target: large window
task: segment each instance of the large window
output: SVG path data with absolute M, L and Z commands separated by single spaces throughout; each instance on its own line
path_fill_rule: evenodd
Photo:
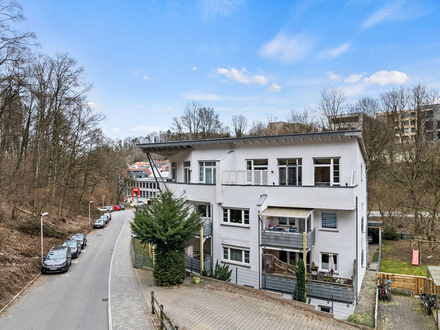
M 292 185 L 296 186 L 298 185 L 302 185 L 302 159 L 278 159 L 278 163 L 279 183 L 281 185 Z
M 240 224 L 249 225 L 249 210 L 232 209 L 224 208 L 223 211 L 223 222 L 226 223 Z
M 184 171 L 184 182 L 186 183 L 190 183 L 191 181 L 191 174 L 190 161 L 185 161 L 184 163 L 183 161 Z
M 321 228 L 324 229 L 333 230 L 337 230 L 337 214 L 335 213 L 326 212 L 322 212 L 322 219 Z
M 321 253 L 321 269 L 325 270 L 329 270 L 329 253 Z M 338 255 L 333 253 L 333 259 L 336 273 L 338 270 Z
M 340 186 L 340 173 L 339 164 L 340 158 L 328 158 L 324 159 L 318 158 L 314 158 L 314 169 L 315 185 L 322 186 Z
M 249 265 L 250 263 L 250 252 L 249 250 L 245 250 L 229 247 L 223 247 L 223 260 L 226 261 L 231 261 L 235 263 L 240 263 Z
M 199 162 L 199 181 L 203 183 L 210 184 L 215 184 L 216 182 L 216 163 L 214 162 Z
M 255 160 L 246 160 L 246 182 L 249 184 L 262 184 L 266 185 L 267 183 L 268 161 L 268 159 L 257 159 Z

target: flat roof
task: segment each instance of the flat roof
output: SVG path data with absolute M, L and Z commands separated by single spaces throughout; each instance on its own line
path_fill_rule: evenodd
M 138 144 L 136 146 L 142 149 L 146 153 L 154 153 L 169 157 L 173 156 L 183 151 L 191 150 L 196 146 L 205 146 L 214 145 L 255 143 L 259 143 L 269 141 L 283 141 L 292 140 L 290 141 L 309 139 L 314 139 L 352 137 L 357 138 L 362 154 L 367 165 L 369 167 L 368 159 L 364 142 L 362 136 L 362 130 L 347 130 L 345 131 L 336 131 L 293 134 L 289 134 L 265 136 L 254 136 L 230 138 L 220 138 L 200 140 L 178 141 L 174 141 L 154 143 Z

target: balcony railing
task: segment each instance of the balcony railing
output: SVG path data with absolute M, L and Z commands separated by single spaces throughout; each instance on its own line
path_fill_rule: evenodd
M 193 256 L 193 257 L 186 255 L 185 258 L 185 263 L 186 269 L 190 271 L 192 273 L 196 273 L 201 274 L 200 265 L 200 256 Z M 207 271 L 212 272 L 212 256 L 206 256 L 204 259 L 204 267 Z
M 212 234 L 212 219 L 209 217 L 203 217 L 202 219 L 204 220 L 203 225 L 203 237 L 211 236 Z M 198 231 L 195 237 L 200 237 L 200 231 Z
M 227 184 L 248 185 L 268 185 L 268 170 L 226 170 L 222 172 L 222 184 Z
M 303 233 L 287 232 L 283 231 L 271 230 L 262 229 L 261 244 L 267 246 L 281 247 L 284 248 L 298 249 L 303 250 Z M 308 251 L 315 243 L 315 229 L 313 229 L 307 233 L 307 238 L 306 247 Z

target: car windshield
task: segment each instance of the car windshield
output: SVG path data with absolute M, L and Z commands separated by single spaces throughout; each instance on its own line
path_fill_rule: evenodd
M 51 250 L 47 256 L 47 259 L 54 259 L 65 258 L 66 255 L 65 250 L 53 250 L 52 252 Z
M 73 234 L 72 239 L 78 240 L 82 240 L 84 238 L 80 235 L 74 235 Z
M 99 219 L 94 222 L 96 223 L 101 223 L 104 221 L 101 219 Z
M 70 242 L 65 242 L 64 241 L 63 246 L 67 246 L 76 248 L 77 247 L 77 243 L 72 241 L 68 241 Z

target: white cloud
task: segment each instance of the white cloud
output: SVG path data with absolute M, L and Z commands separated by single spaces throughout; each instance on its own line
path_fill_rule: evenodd
M 314 40 L 306 36 L 304 33 L 293 36 L 289 36 L 283 33 L 279 33 L 270 41 L 262 45 L 259 51 L 260 56 L 267 58 L 276 60 L 286 64 L 290 64 L 298 61 L 304 58 L 311 52 L 314 45 Z
M 362 74 L 357 74 L 359 75 L 353 74 L 351 75 L 347 78 L 344 80 L 344 82 L 349 83 L 355 83 L 362 80 L 362 79 L 364 75 Z
M 428 14 L 431 10 L 427 8 L 419 1 L 396 1 L 379 9 L 362 23 L 361 27 L 365 30 L 374 26 L 380 23 L 388 21 L 407 21 L 417 19 Z
M 162 107 L 157 110 L 160 112 L 165 112 L 170 111 L 173 109 L 169 106 L 164 106 L 166 107 Z
M 143 69 L 139 68 L 134 71 L 134 75 L 138 75 L 138 74 L 143 72 Z
M 262 75 L 258 75 L 250 76 L 245 68 L 244 68 L 239 71 L 237 69 L 233 68 L 229 69 L 230 70 L 223 68 L 218 68 L 217 71 L 220 74 L 225 75 L 228 79 L 249 85 L 254 84 L 267 85 L 268 83 L 267 79 L 266 77 Z
M 327 49 L 321 52 L 317 55 L 317 59 L 321 59 L 334 58 L 338 57 L 347 51 L 348 51 L 351 45 L 350 43 L 346 43 L 337 47 L 329 49 Z
M 337 81 L 341 79 L 341 76 L 334 73 L 335 72 L 330 71 L 326 73 L 331 80 L 336 81 Z
M 129 129 L 129 132 L 139 134 L 144 134 L 146 135 L 151 133 L 160 131 L 161 130 L 159 126 L 148 126 L 143 125 L 135 127 Z
M 217 101 L 219 100 L 219 96 L 216 94 L 207 94 L 202 92 L 196 91 L 189 91 L 182 94 L 183 98 L 188 100 L 203 101 Z
M 364 82 L 369 83 L 377 83 L 381 85 L 382 86 L 390 84 L 402 84 L 409 80 L 411 78 L 405 74 L 405 73 L 397 71 L 380 71 L 376 73 L 369 77 L 364 78 Z
M 273 84 L 268 88 L 269 91 L 278 92 L 282 89 L 282 86 L 279 85 L 275 83 L 271 83 Z
M 198 69 L 194 66 L 193 69 L 194 71 Z
M 145 76 L 143 76 L 143 79 L 147 80 L 151 79 L 149 77 Z
M 102 105 L 92 102 L 88 102 L 87 104 L 89 105 L 91 109 L 95 110 L 99 110 L 103 109 Z
M 208 0 L 199 0 L 202 7 L 203 15 L 204 20 L 214 19 L 216 15 L 223 16 L 227 16 L 238 7 L 243 4 L 247 0 L 214 0 L 216 1 Z
M 109 131 L 109 135 L 110 134 L 114 136 L 117 136 L 121 135 L 122 132 L 121 131 L 119 128 L 113 128 Z

